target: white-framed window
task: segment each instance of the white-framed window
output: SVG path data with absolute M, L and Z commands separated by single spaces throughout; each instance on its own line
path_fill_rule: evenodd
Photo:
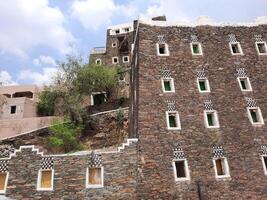
M 259 107 L 247 107 L 247 111 L 249 119 L 252 125 L 263 125 L 264 123 L 264 122 L 261 111 Z
M 157 51 L 157 55 L 160 56 L 169 56 L 169 51 L 168 44 L 164 43 L 157 43 L 156 45 Z
M 54 174 L 54 170 L 52 169 L 40 169 L 38 172 L 38 173 L 37 190 L 48 191 L 49 191 L 53 190 Z
M 124 33 L 125 31 L 126 33 L 130 31 L 131 29 L 131 27 L 125 27 L 124 29 Z
M 255 42 L 256 48 L 258 55 L 267 55 L 267 47 L 266 42 Z
M 190 43 L 190 44 L 192 55 L 203 55 L 201 43 L 197 42 L 194 42 Z
M 265 176 L 266 174 L 267 176 L 267 155 L 262 155 L 261 158 L 262 163 Z
M 176 159 L 172 162 L 174 173 L 175 181 L 183 181 L 190 180 L 190 174 L 187 160 L 185 159 Z
M 243 55 L 243 52 L 241 46 L 239 42 L 230 42 L 229 44 L 230 50 L 232 55 Z
M 115 30 L 114 31 L 115 34 L 120 34 L 120 29 L 117 29 Z
M 248 77 L 239 77 L 237 78 L 241 91 L 247 92 L 245 91 L 252 91 L 252 89 L 250 81 Z
M 174 93 L 175 91 L 174 82 L 173 78 L 163 78 L 161 79 L 162 85 L 162 89 L 164 93 Z
M 95 60 L 95 64 L 100 65 L 102 64 L 102 62 L 100 58 L 98 58 Z
M 177 111 L 166 111 L 166 115 L 167 129 L 170 130 L 180 130 L 181 128 L 181 126 L 179 114 Z
M 230 172 L 228 162 L 226 157 L 221 157 L 219 158 L 213 158 L 213 162 L 215 173 L 215 177 L 218 178 L 226 178 L 230 177 Z
M 204 118 L 205 124 L 207 128 L 219 128 L 219 124 L 218 115 L 216 110 L 205 110 L 204 113 Z
M 113 48 L 117 47 L 117 43 L 115 42 L 113 42 L 112 45 Z
M 210 92 L 210 87 L 209 82 L 207 78 L 198 78 L 197 80 L 198 88 L 199 92 L 204 93 Z
M 86 170 L 86 188 L 102 188 L 104 185 L 104 168 L 102 167 L 88 167 Z
M 10 172 L 0 172 L 0 194 L 4 194 L 6 191 L 8 181 L 9 173 Z
M 17 106 L 16 105 L 12 105 L 11 107 L 10 105 L 10 114 L 16 114 L 17 110 Z
M 123 63 L 129 63 L 129 56 L 123 56 Z
M 90 97 L 91 102 L 91 106 L 95 105 L 99 105 L 102 104 L 107 101 L 107 93 L 103 91 L 104 92 L 95 92 L 91 93 L 91 99 Z
M 119 58 L 117 57 L 112 57 L 112 64 L 118 64 L 119 62 Z

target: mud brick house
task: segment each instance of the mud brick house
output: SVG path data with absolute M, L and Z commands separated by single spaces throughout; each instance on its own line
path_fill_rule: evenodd
M 129 139 L 117 150 L 105 150 L 78 152 L 72 154 L 54 155 L 44 155 L 32 146 L 24 146 L 2 156 L 0 166 L 0 191 L 5 196 L 16 199 L 198 199 L 202 200 L 213 199 L 267 199 L 267 141 L 266 137 L 267 95 L 267 75 L 266 71 L 267 61 L 267 25 L 250 24 L 232 25 L 206 25 L 194 26 L 169 24 L 163 17 L 148 21 L 138 20 L 133 22 L 130 62 L 130 96 L 131 102 L 129 114 L 130 118 Z M 100 54 L 95 54 L 104 62 L 111 62 L 114 55 L 107 57 L 108 50 Z M 122 29 L 118 28 L 108 33 L 120 34 Z M 112 48 L 111 39 L 107 48 Z

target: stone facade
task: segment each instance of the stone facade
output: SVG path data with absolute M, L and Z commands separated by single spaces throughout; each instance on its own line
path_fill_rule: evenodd
M 266 75 L 267 55 L 258 55 L 255 46 L 255 35 L 261 35 L 263 40 L 267 41 L 267 25 L 249 27 L 241 26 L 229 26 L 219 27 L 207 26 L 187 27 L 156 25 L 151 25 L 139 22 L 132 64 L 133 76 L 131 91 L 132 107 L 130 121 L 130 134 L 139 138 L 137 190 L 137 199 L 267 199 L 267 180 L 261 159 L 261 146 L 267 143 L 265 135 L 267 130 L 266 125 L 252 125 L 249 120 L 247 112 L 247 97 L 255 98 L 261 110 L 265 123 L 267 114 L 267 82 Z M 175 181 L 173 164 L 172 166 L 174 148 L 178 145 L 182 148 L 187 160 L 190 174 L 190 180 L 180 181 Z M 221 179 L 215 177 L 215 170 L 213 164 L 213 150 L 214 146 L 222 146 L 229 165 L 230 177 Z M 212 100 L 214 109 L 218 111 L 219 128 L 206 128 L 204 121 L 204 101 Z M 181 130 L 167 130 L 166 113 L 170 100 L 176 103 L 176 109 L 179 113 L 181 126 Z M 238 68 L 244 68 L 250 80 L 253 90 L 249 92 L 241 92 L 236 75 Z M 163 68 L 174 78 L 175 93 L 163 93 L 161 81 Z M 197 72 L 204 69 L 211 88 L 211 92 L 205 93 L 199 93 L 197 83 Z M 236 38 L 241 45 L 244 55 L 231 55 L 229 44 L 229 34 L 235 34 Z M 196 35 L 202 46 L 203 56 L 193 56 L 190 49 L 191 35 Z M 169 46 L 169 56 L 157 56 L 156 43 L 163 39 Z
M 102 156 L 102 164 L 104 167 L 104 188 L 85 188 L 86 176 L 86 169 L 88 166 L 88 158 L 91 152 L 82 152 L 70 155 L 48 155 L 52 157 L 54 162 L 54 172 L 53 191 L 37 191 L 38 170 L 41 168 L 41 161 L 44 156 L 36 149 L 32 146 L 22 146 L 11 155 L 9 159 L 5 158 L 0 160 L 8 160 L 8 170 L 9 174 L 8 183 L 5 195 L 13 199 L 45 199 L 43 200 L 52 199 L 102 199 L 135 199 L 136 191 L 137 156 L 136 152 L 136 141 L 127 142 L 130 142 L 120 150 L 108 151 L 97 151 L 94 153 Z

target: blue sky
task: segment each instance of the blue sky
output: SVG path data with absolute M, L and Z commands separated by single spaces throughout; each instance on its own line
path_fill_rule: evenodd
M 206 16 L 217 22 L 251 22 L 258 18 L 267 22 L 267 0 L 10 0 L 6 1 L 2 0 L 0 4 L 0 81 L 6 84 L 36 84 L 40 85 L 49 83 L 52 75 L 56 73 L 56 63 L 64 60 L 66 54 L 72 54 L 81 55 L 87 59 L 90 49 L 95 46 L 104 46 L 107 26 L 112 25 L 129 22 L 135 19 L 140 15 L 149 17 L 158 15 L 165 14 L 170 21 L 195 21 L 201 16 Z

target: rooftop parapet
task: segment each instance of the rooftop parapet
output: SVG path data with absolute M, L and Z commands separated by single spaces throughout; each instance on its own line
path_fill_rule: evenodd
M 91 49 L 91 54 L 102 54 L 106 53 L 106 47 L 95 47 Z

